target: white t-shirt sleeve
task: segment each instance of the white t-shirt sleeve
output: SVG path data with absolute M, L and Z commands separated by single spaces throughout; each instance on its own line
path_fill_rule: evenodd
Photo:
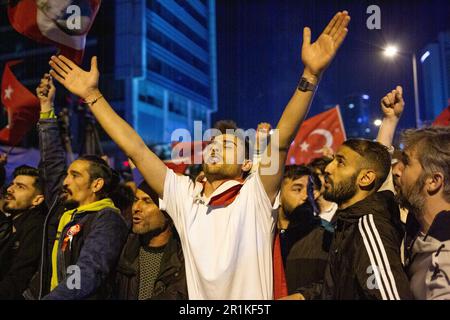
M 184 213 L 183 207 L 188 203 L 193 201 L 190 199 L 191 189 L 193 184 L 189 177 L 185 176 L 177 175 L 172 169 L 168 169 L 166 175 L 164 186 L 164 191 L 162 200 L 160 203 L 160 209 L 167 212 L 176 225 L 180 218 L 180 214 Z
M 265 217 L 272 218 L 276 218 L 276 212 L 280 205 L 280 192 L 277 193 L 273 206 L 270 199 L 265 190 L 259 174 L 258 172 L 254 172 L 248 179 L 246 184 L 251 195 L 253 197 L 256 199 L 256 203 L 258 207 L 258 211 L 262 213 L 267 213 L 271 215 Z
M 387 191 L 385 190 L 391 191 L 395 194 L 396 193 L 395 190 L 393 179 L 392 165 L 389 173 L 386 179 L 383 183 L 381 187 L 379 188 L 378 192 L 383 191 Z M 392 159 L 395 150 L 396 149 L 392 146 L 387 146 L 388 151 Z
M 396 193 L 393 180 L 393 176 L 392 167 L 386 179 L 383 183 L 381 187 L 379 188 L 378 192 L 384 191 L 389 190 L 387 191 L 391 191 L 395 194 Z

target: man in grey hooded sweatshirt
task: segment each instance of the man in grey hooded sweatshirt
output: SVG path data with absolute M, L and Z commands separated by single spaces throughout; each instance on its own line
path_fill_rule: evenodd
M 450 127 L 431 127 L 417 130 L 406 130 L 402 135 L 404 149 L 400 165 L 396 166 L 393 171 L 394 179 L 399 191 L 398 195 L 401 205 L 409 209 L 410 214 L 408 218 L 410 226 L 415 224 L 417 228 L 411 237 L 412 241 L 406 241 L 407 258 L 406 263 L 410 280 L 410 286 L 415 298 L 423 300 L 444 299 L 450 299 Z

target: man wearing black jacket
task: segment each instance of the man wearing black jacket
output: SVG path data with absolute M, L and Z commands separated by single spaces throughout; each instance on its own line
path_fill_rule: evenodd
M 116 277 L 115 298 L 122 300 L 145 300 L 149 299 L 156 300 L 184 300 L 188 299 L 184 259 L 180 241 L 170 217 L 158 207 L 159 201 L 158 197 L 144 181 L 136 192 L 135 199 L 132 209 L 132 231 L 122 252 L 117 269 Z
M 389 300 L 408 299 L 412 298 L 407 277 L 403 269 L 400 258 L 400 247 L 402 236 L 399 210 L 391 191 L 376 192 L 388 176 L 390 168 L 390 158 L 387 148 L 376 142 L 365 140 L 355 139 L 346 141 L 339 149 L 335 155 L 333 161 L 326 167 L 325 188 L 325 199 L 338 203 L 338 209 L 336 216 L 335 231 L 323 282 L 313 284 L 303 288 L 299 288 L 291 298 L 302 299 L 333 299 L 337 300 L 364 299 L 378 299 Z
M 13 181 L 7 189 L 4 209 L 7 213 L 0 212 L 2 224 L 4 230 L 0 247 L 0 300 L 22 299 L 22 292 L 26 289 L 31 278 L 37 269 L 40 255 L 41 237 L 45 215 L 43 190 L 39 176 L 38 169 L 27 166 L 19 166 L 14 172 L 14 177 Z

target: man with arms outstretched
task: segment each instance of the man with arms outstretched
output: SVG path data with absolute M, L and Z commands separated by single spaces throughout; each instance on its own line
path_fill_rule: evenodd
M 84 71 L 63 56 L 52 57 L 50 64 L 53 69 L 51 74 L 70 91 L 84 99 L 99 122 L 108 134 L 134 162 L 148 184 L 164 200 L 165 209 L 172 218 L 180 237 L 186 262 L 186 271 L 189 299 L 272 299 L 272 245 L 276 216 L 276 202 L 288 149 L 306 115 L 323 72 L 331 62 L 347 34 L 347 26 L 351 17 L 344 11 L 336 14 L 316 42 L 311 44 L 311 32 L 309 28 L 304 28 L 302 58 L 305 68 L 298 88 L 287 105 L 277 127 L 279 139 L 272 139 L 267 149 L 278 150 L 275 160 L 280 164 L 275 174 L 269 175 L 260 174 L 266 165 L 261 164 L 259 171 L 244 178 L 253 167 L 245 147 L 245 141 L 235 134 L 224 133 L 215 137 L 205 154 L 204 172 L 205 176 L 203 183 L 193 183 L 187 177 L 179 176 L 167 168 L 161 160 L 147 148 L 144 142 L 130 126 L 115 113 L 98 89 L 99 74 L 96 57 L 92 59 L 90 72 Z

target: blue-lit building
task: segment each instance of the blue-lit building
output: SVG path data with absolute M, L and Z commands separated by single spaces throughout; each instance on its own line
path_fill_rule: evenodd
M 211 126 L 211 114 L 217 110 L 216 49 L 215 0 L 115 0 L 115 78 L 124 82 L 124 98 L 113 102 L 115 106 L 148 144 L 169 143 L 174 129 L 184 128 L 193 131 L 194 121 L 202 121 L 204 129 Z
M 340 109 L 344 123 L 347 138 L 363 138 L 372 139 L 374 136 L 376 131 L 371 120 L 372 117 L 370 107 L 370 97 L 366 94 L 353 94 L 345 97 L 343 104 L 340 105 Z
M 421 109 L 421 116 L 422 120 L 428 122 L 432 121 L 449 105 L 450 93 L 450 31 L 440 33 L 436 42 L 428 44 L 422 51 L 418 62 L 421 66 L 422 74 L 422 92 L 420 92 L 424 105 Z
M 217 80 L 215 0 L 110 0 L 103 1 L 87 40 L 83 67 L 88 69 L 91 56 L 97 55 L 99 60 L 100 78 L 100 90 L 119 114 L 131 124 L 149 145 L 169 143 L 173 130 L 183 128 L 193 131 L 194 121 L 203 121 L 203 129 L 211 127 L 211 114 L 217 111 Z M 49 70 L 48 61 L 51 55 L 56 53 L 56 47 L 37 43 L 17 33 L 11 26 L 5 10 L 0 12 L 0 30 L 2 34 L 0 50 L 0 69 L 8 60 L 25 59 L 27 67 L 17 71 L 21 81 L 33 92 L 41 76 Z M 84 152 L 86 143 L 85 135 L 86 121 L 85 109 L 76 98 L 58 86 L 55 105 L 58 113 L 64 106 L 70 110 L 70 131 L 72 139 L 72 146 L 75 153 Z M 125 159 L 117 147 L 101 129 L 100 136 L 104 152 L 118 160 Z M 24 141 L 23 145 L 29 147 L 37 147 L 37 134 L 33 130 Z M 6 125 L 7 117 L 4 111 L 0 118 L 0 125 Z

